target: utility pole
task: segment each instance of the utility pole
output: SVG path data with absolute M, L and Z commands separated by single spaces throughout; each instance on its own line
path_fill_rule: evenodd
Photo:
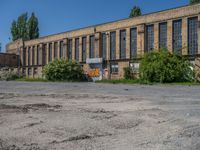
M 0 54 L 2 49 L 2 44 L 0 42 Z

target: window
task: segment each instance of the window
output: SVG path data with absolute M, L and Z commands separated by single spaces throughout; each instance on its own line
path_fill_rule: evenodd
M 57 59 L 58 57 L 58 42 L 55 42 L 54 45 L 54 58 Z
M 37 45 L 37 60 L 36 64 L 39 65 L 40 65 L 39 60 L 40 56 L 39 49 L 39 45 Z
M 47 45 L 45 44 L 43 45 L 42 58 L 42 65 L 48 64 L 46 62 L 46 57 Z
M 76 38 L 75 41 L 75 57 L 76 61 L 79 61 L 79 38 Z
M 182 44 L 182 20 L 175 20 L 177 21 L 173 21 L 173 49 L 174 53 L 179 54 L 181 54 Z
M 106 60 L 107 54 L 107 37 L 106 33 L 102 33 L 101 42 L 101 47 L 102 45 L 101 50 L 102 53 L 101 56 L 104 60 Z
M 126 57 L 126 30 L 121 30 L 120 33 L 120 59 L 125 59 Z
M 23 66 L 26 66 L 26 49 L 27 48 L 23 49 Z
M 63 41 L 60 41 L 60 58 L 63 58 L 64 56 L 64 54 L 63 49 L 64 45 Z
M 198 17 L 192 17 L 194 18 L 189 18 L 188 21 L 188 51 L 189 55 L 193 55 L 198 54 Z
M 35 46 L 33 46 L 32 49 L 32 65 L 35 65 Z
M 68 52 L 67 56 L 68 54 L 68 59 L 70 59 L 71 61 L 72 57 L 72 39 L 69 39 L 68 42 Z
M 147 25 L 146 28 L 146 43 L 145 47 L 146 45 L 145 52 L 149 52 L 153 50 L 154 48 L 154 25 Z
M 160 23 L 159 26 L 159 48 L 167 48 L 167 24 L 165 21 L 164 23 Z
M 95 36 L 93 35 L 91 36 L 90 37 L 90 58 L 94 58 L 95 56 L 95 50 L 94 46 L 95 42 Z
M 49 62 L 53 61 L 52 60 L 52 43 L 49 43 Z
M 86 37 L 83 37 L 82 40 L 82 61 L 85 62 L 86 60 Z
M 110 35 L 110 58 L 111 60 L 115 60 L 116 58 L 116 32 L 111 32 Z
M 116 62 L 115 64 L 111 64 L 111 73 L 113 74 L 117 74 L 119 69 L 118 68 L 118 64 Z
M 130 32 L 130 37 L 131 35 L 130 40 L 130 50 L 131 48 L 130 52 L 130 56 L 131 58 L 135 58 L 137 55 L 137 28 L 132 28 Z

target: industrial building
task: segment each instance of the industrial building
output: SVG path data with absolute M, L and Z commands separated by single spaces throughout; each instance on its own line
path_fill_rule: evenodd
M 195 4 L 172 9 L 165 10 L 136 17 L 87 27 L 79 29 L 51 35 L 28 41 L 18 40 L 6 45 L 6 53 L 19 55 L 20 61 L 20 69 L 23 75 L 29 77 L 42 77 L 42 67 L 55 59 L 65 58 L 66 59 L 76 60 L 80 62 L 86 72 L 91 69 L 95 69 L 95 63 L 102 65 L 102 75 L 109 74 L 109 78 L 114 79 L 123 78 L 124 73 L 123 68 L 129 66 L 138 67 L 140 58 L 145 54 L 153 50 L 158 50 L 161 48 L 167 48 L 172 53 L 176 53 L 187 57 L 192 62 L 195 64 L 199 63 L 200 53 L 200 4 Z M 195 69 L 199 69 L 197 65 Z

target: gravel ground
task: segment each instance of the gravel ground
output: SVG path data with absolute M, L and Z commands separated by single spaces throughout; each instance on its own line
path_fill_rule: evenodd
M 200 86 L 167 86 L 129 85 L 119 85 L 86 83 L 39 83 L 17 82 L 0 82 L 0 150 L 200 150 Z

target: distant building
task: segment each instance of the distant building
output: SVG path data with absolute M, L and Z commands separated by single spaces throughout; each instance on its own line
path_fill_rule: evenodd
M 15 42 L 9 43 L 6 47 L 6 52 L 11 53 L 18 54 L 18 49 L 20 49 L 20 54 L 21 70 L 25 76 L 32 77 L 41 77 L 42 67 L 57 58 L 62 58 L 76 60 L 81 63 L 86 71 L 91 66 L 85 62 L 89 59 L 102 58 L 103 71 L 105 69 L 112 79 L 122 78 L 124 74 L 123 68 L 129 66 L 140 66 L 137 64 L 133 64 L 132 60 L 139 60 L 143 55 L 155 49 L 159 49 L 163 47 L 167 48 L 170 52 L 179 54 L 185 56 L 194 63 L 200 56 L 200 4 L 196 4 L 177 8 L 161 11 L 137 17 L 91 26 L 84 28 L 51 35 L 28 41 L 19 40 Z M 90 62 L 96 63 L 93 61 L 87 61 Z

